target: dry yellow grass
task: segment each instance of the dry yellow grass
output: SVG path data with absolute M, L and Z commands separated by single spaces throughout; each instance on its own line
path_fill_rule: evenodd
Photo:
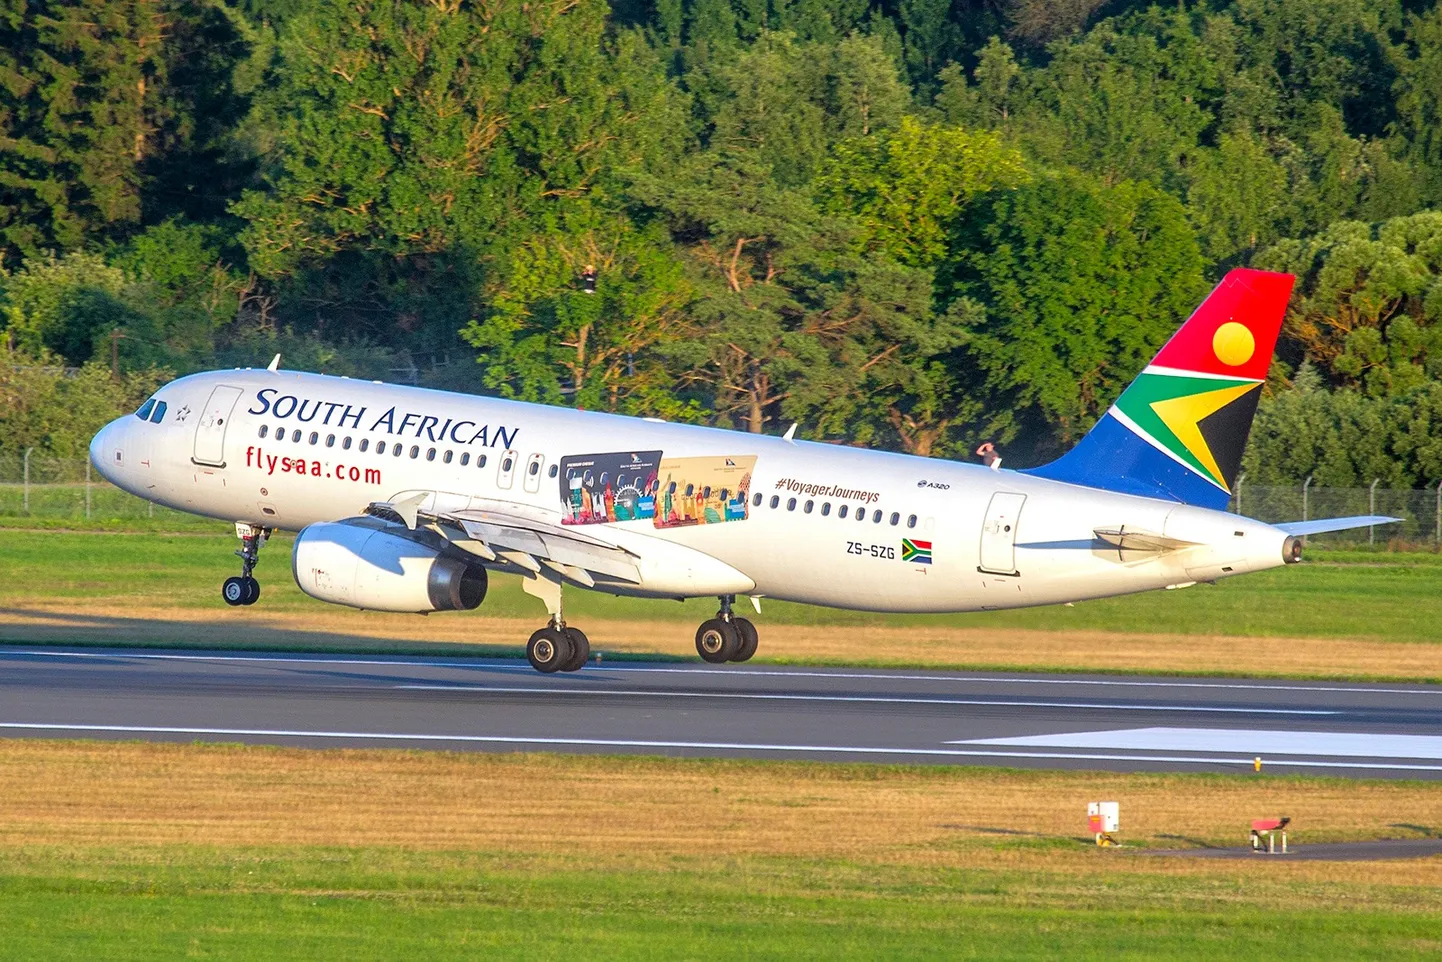
M 1116 634 L 1093 631 L 1061 632 L 972 628 L 769 625 L 760 659 L 1027 668 L 1080 667 L 1109 670 L 1335 677 L 1442 678 L 1442 647 L 1366 640 L 1165 634 Z M 192 609 L 97 602 L 79 609 L 72 600 L 18 605 L 0 611 L 0 635 L 11 641 L 235 645 L 254 647 L 329 646 L 366 649 L 432 643 L 456 643 L 519 646 L 536 626 L 535 621 L 471 615 L 429 617 L 319 609 L 310 613 L 217 608 L 200 613 Z M 604 651 L 694 657 L 693 625 L 686 621 L 588 621 L 585 626 L 594 646 Z
M 381 751 L 322 751 L 214 746 L 22 740 L 0 742 L 0 854 L 42 847 L 127 849 L 178 845 L 394 847 L 414 851 L 482 851 L 522 858 L 583 858 L 587 864 L 660 868 L 677 860 L 755 858 L 839 859 L 863 865 L 925 868 L 1002 867 L 1092 873 L 1120 871 L 1223 878 L 1274 872 L 1295 881 L 1442 886 L 1442 858 L 1386 863 L 1336 864 L 1142 859 L 1067 842 L 1085 837 L 1085 802 L 1108 797 L 1121 801 L 1125 839 L 1146 845 L 1185 848 L 1186 840 L 1241 846 L 1249 818 L 1284 813 L 1295 817 L 1295 842 L 1416 835 L 1416 826 L 1442 831 L 1442 788 L 1418 784 L 1065 772 L 1037 772 Z

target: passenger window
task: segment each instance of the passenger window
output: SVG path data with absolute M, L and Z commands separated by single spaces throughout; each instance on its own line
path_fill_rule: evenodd
M 913 514 L 908 517 L 907 526 L 910 529 L 916 527 L 917 520 L 917 516 Z
M 418 445 L 412 445 L 410 451 L 410 459 L 416 459 L 419 455 L 420 450 Z
M 325 446 L 328 448 L 333 447 L 335 442 L 335 434 L 329 434 L 326 439 Z
M 269 430 L 269 426 L 262 424 L 259 429 L 258 437 L 262 439 L 267 438 Z
M 694 484 L 687 484 L 684 494 L 686 497 L 690 497 L 694 495 L 695 489 Z M 795 499 L 792 499 L 794 505 Z
M 352 443 L 352 436 L 346 436 L 343 440 L 342 446 L 343 450 L 350 450 Z
M 880 509 L 874 510 L 873 519 L 873 523 L 880 523 L 882 519 L 882 513 Z
M 478 457 L 477 464 L 478 468 L 481 468 L 485 467 L 487 460 L 487 455 L 483 454 Z
M 136 412 L 136 416 L 144 421 L 148 419 L 156 403 L 155 398 L 149 398 Z
M 824 517 L 829 515 L 831 510 L 831 506 L 829 502 L 826 502 L 822 504 L 821 515 Z
M 895 526 L 899 524 L 900 518 L 899 512 L 893 512 L 890 517 L 890 525 Z
M 516 450 L 508 450 L 504 452 L 498 473 L 497 484 L 499 488 L 508 490 L 512 487 L 515 466 L 518 458 Z
M 317 445 L 319 438 L 318 432 L 311 432 L 309 439 L 309 443 L 312 445 Z
M 533 476 L 537 474 L 540 466 L 537 462 L 533 461 L 528 468 L 528 474 Z
M 297 443 L 301 441 L 302 433 L 300 429 L 294 429 L 292 433 L 291 439 L 293 443 Z
M 280 441 L 284 441 L 286 434 L 284 427 L 278 424 L 275 428 L 275 438 Z
M 806 500 L 804 507 L 804 513 L 811 514 L 814 506 L 814 500 Z
M 770 498 L 769 507 L 775 510 L 779 505 L 780 500 L 779 496 L 774 495 Z
M 467 452 L 463 452 L 460 457 L 459 464 L 462 466 L 468 466 L 470 459 L 470 454 Z
M 866 512 L 864 508 L 859 508 L 856 514 L 857 521 L 864 522 L 866 518 Z M 879 512 L 878 517 L 879 519 Z
M 359 445 L 359 451 L 363 453 L 367 452 L 369 447 L 369 438 L 362 438 Z
M 797 498 L 789 498 L 787 505 L 787 511 L 794 511 L 796 507 L 797 503 Z
M 157 424 L 161 423 L 166 413 L 167 405 L 165 401 L 158 401 L 154 410 L 149 419 L 151 423 Z M 219 419 L 216 424 L 220 424 Z
M 753 507 L 759 507 L 762 502 L 763 496 L 761 493 L 757 493 L 753 496 L 752 503 Z
M 558 475 L 558 464 L 552 464 L 549 470 L 548 475 L 549 477 L 555 479 Z
M 511 471 L 513 464 L 512 458 L 508 457 L 503 460 L 502 467 L 501 465 L 503 471 Z
M 400 457 L 403 452 L 403 446 L 401 442 L 393 442 L 392 447 L 392 455 L 395 457 Z
M 429 462 L 433 462 L 435 459 L 437 451 L 433 446 L 427 450 L 426 460 Z
M 444 452 L 443 459 L 443 463 L 448 464 L 452 462 L 453 456 L 453 451 L 449 449 Z
M 838 518 L 845 519 L 848 514 L 848 506 L 843 504 L 844 505 L 839 506 L 837 514 Z

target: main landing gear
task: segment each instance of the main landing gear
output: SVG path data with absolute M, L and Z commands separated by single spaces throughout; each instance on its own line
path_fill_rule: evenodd
M 242 559 L 242 576 L 226 578 L 222 588 L 222 597 L 229 606 L 253 605 L 260 596 L 260 587 L 252 572 L 258 561 L 258 553 L 260 548 L 270 536 L 272 529 L 238 522 L 235 526 L 237 537 L 241 539 L 242 547 L 234 553 Z
M 707 663 L 745 662 L 755 654 L 758 644 L 758 633 L 753 624 L 747 619 L 735 616 L 732 611 L 735 595 L 720 596 L 720 608 L 716 617 L 703 622 L 696 632 L 695 641 L 697 652 Z
M 541 575 L 523 579 L 523 590 L 545 602 L 551 616 L 549 624 L 532 635 L 527 643 L 526 654 L 531 666 L 542 673 L 573 672 L 583 667 L 590 658 L 590 646 L 586 635 L 579 629 L 566 625 L 562 608 L 562 585 Z

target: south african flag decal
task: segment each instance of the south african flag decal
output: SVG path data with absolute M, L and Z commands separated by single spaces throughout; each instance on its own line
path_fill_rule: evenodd
M 932 543 L 928 541 L 923 541 L 908 539 L 903 539 L 901 560 L 921 564 L 932 564 Z

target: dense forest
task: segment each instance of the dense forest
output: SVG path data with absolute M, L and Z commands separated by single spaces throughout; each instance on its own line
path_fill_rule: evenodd
M 1442 479 L 1442 6 L 1418 0 L 1215 0 L 1152 5 L 1116 0 L 226 0 L 0 0 L 0 455 L 32 446 L 56 457 L 82 457 L 90 430 L 173 375 L 215 366 L 264 365 L 277 350 L 292 367 L 771 432 L 797 421 L 804 437 L 957 458 L 991 438 L 1017 467 L 1050 458 L 1082 434 L 1226 269 L 1240 264 L 1292 271 L 1299 280 L 1245 467 L 1250 482 L 1421 485 Z

